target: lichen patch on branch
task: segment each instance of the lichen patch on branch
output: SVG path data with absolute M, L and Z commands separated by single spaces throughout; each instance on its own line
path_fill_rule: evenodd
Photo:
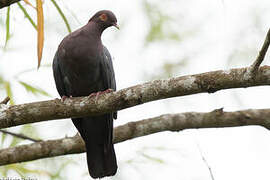
M 196 82 L 196 78 L 193 76 L 187 76 L 186 78 L 181 81 L 181 82 L 186 89 L 188 89 L 192 88 L 192 85 L 193 87 L 195 80 Z
M 224 72 L 224 74 L 228 75 L 232 72 L 231 71 L 230 69 L 222 71 Z
M 0 119 L 1 119 L 5 118 L 7 114 L 6 111 L 9 107 L 9 105 L 4 104 L 0 104 Z

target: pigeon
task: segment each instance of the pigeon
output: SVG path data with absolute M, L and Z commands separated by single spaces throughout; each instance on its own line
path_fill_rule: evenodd
M 99 94 L 110 92 L 116 90 L 116 84 L 114 71 L 111 56 L 108 50 L 102 43 L 101 36 L 104 30 L 109 27 L 114 26 L 119 29 L 116 17 L 110 10 L 103 10 L 98 12 L 92 17 L 90 19 L 86 25 L 71 33 L 64 38 L 58 47 L 53 60 L 53 73 L 57 90 L 63 101 L 66 97 L 95 96 L 98 98 Z M 117 119 L 117 112 L 114 112 L 96 116 L 72 118 L 73 123 L 79 132 L 82 138 L 85 142 L 88 168 L 89 173 L 92 178 L 101 178 L 107 176 L 112 176 L 116 174 L 117 168 L 117 164 L 115 152 L 113 144 L 113 119 Z

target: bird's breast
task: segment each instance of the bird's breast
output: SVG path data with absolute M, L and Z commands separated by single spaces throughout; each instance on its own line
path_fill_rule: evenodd
M 60 44 L 58 51 L 59 58 L 61 62 L 62 66 L 65 70 L 64 74 L 65 74 L 67 80 L 70 87 L 71 95 L 78 96 L 89 95 L 90 93 L 102 90 L 103 86 L 103 82 L 101 73 L 102 73 L 101 61 L 103 57 L 103 54 L 101 50 L 102 44 L 95 41 L 92 42 L 90 37 L 90 39 L 84 36 L 79 36 L 77 37 L 75 36 L 70 38 L 64 39 L 62 45 Z

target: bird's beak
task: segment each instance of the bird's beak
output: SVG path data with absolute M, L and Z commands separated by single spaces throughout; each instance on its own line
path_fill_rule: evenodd
M 118 26 L 119 25 L 115 23 L 115 24 L 112 25 L 117 28 L 119 31 L 120 27 Z

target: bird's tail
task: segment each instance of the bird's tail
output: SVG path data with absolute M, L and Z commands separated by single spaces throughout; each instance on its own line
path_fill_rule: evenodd
M 112 114 L 107 114 L 105 115 L 92 117 L 78 118 L 72 120 L 74 124 L 80 133 L 85 142 L 86 148 L 88 168 L 91 177 L 96 178 L 101 178 L 107 176 L 114 176 L 117 170 L 117 165 L 115 153 L 113 144 L 112 140 L 113 130 L 113 119 Z

